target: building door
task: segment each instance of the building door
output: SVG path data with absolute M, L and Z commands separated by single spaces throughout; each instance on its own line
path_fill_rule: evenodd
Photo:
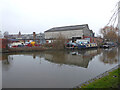
M 77 39 L 81 39 L 81 37 L 72 37 L 72 42 L 76 41 Z

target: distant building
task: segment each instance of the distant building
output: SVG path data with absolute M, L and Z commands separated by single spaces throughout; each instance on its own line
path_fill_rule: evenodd
M 19 38 L 21 38 L 21 32 L 19 30 L 18 37 Z
M 32 34 L 21 34 L 20 32 L 17 34 L 10 34 L 8 39 L 16 39 L 21 40 L 25 42 L 30 40 L 34 40 L 38 43 L 43 44 L 41 43 L 45 43 L 45 37 L 44 33 L 35 34 L 35 36 Z
M 36 34 L 36 39 L 39 39 L 41 41 L 38 43 L 42 43 L 40 44 L 45 43 L 45 37 L 44 33 L 38 33 L 40 34 Z
M 92 40 L 94 39 L 94 42 L 98 44 L 99 46 L 102 42 L 103 44 L 103 38 L 99 37 L 94 37 Z
M 0 38 L 3 38 L 2 32 L 0 30 Z
M 9 38 L 9 33 L 10 32 L 6 31 L 4 33 L 4 38 Z
M 48 40 L 53 40 L 59 37 L 60 36 L 61 36 L 67 39 L 75 41 L 77 39 L 84 39 L 85 38 L 89 40 L 90 42 L 90 37 L 94 37 L 94 34 L 92 30 L 90 30 L 88 24 L 84 24 L 82 25 L 67 26 L 59 27 L 52 28 L 46 31 L 45 32 L 45 39 Z

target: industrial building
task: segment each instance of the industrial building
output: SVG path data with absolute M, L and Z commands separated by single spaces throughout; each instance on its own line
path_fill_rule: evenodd
M 56 27 L 50 29 L 44 32 L 45 34 L 45 39 L 48 40 L 53 40 L 59 37 L 60 36 L 61 36 L 67 39 L 75 41 L 77 39 L 86 39 L 90 41 L 91 41 L 90 38 L 95 36 L 94 35 L 94 34 L 92 30 L 90 30 L 88 24 L 85 24 L 81 25 L 74 25 L 70 26 Z
M 26 42 L 30 40 L 33 40 L 37 42 L 35 43 L 44 44 L 45 42 L 45 37 L 44 33 L 40 33 L 36 34 L 34 31 L 33 34 L 21 34 L 21 32 L 17 33 L 19 34 L 9 34 L 8 37 L 9 40 L 13 40 L 12 41 L 17 39 L 17 40 Z

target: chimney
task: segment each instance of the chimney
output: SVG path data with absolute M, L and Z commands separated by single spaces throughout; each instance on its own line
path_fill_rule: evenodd
M 35 42 L 36 38 L 36 34 L 37 33 L 33 32 L 33 39 Z

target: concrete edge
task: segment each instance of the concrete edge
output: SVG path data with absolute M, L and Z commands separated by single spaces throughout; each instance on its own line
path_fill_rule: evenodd
M 117 69 L 120 68 L 120 65 L 118 65 L 109 70 L 104 72 L 104 73 L 101 74 L 97 76 L 96 77 L 86 81 L 82 83 L 81 84 L 74 87 L 72 88 L 81 88 L 81 86 L 85 85 L 83 84 L 88 85 L 90 83 L 91 83 L 96 80 L 108 75 L 110 71 L 111 73 L 112 71 Z

